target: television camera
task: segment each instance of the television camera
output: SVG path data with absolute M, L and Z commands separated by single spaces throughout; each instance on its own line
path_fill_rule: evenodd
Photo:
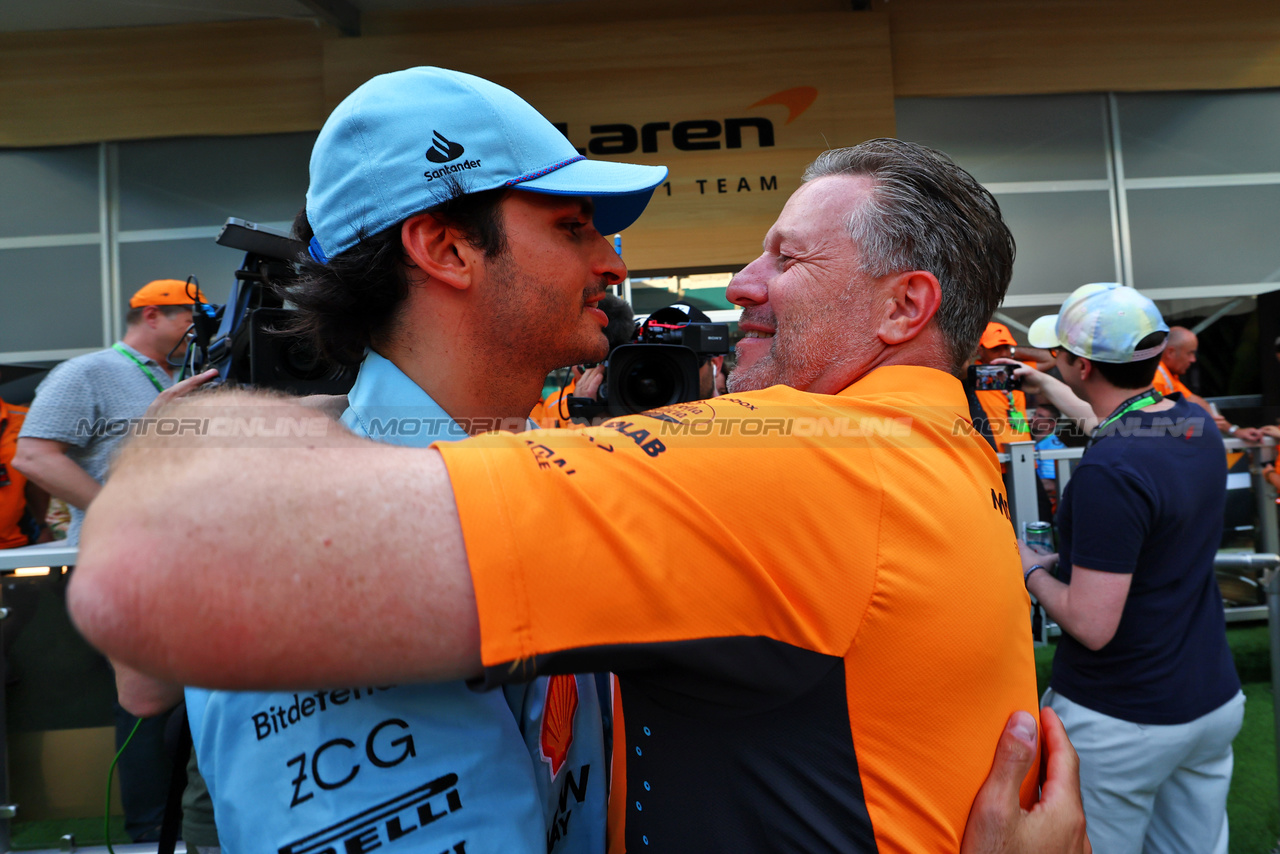
M 193 308 L 194 339 L 188 349 L 183 375 L 189 376 L 215 367 L 220 371 L 219 381 L 279 390 L 294 394 L 345 394 L 355 381 L 355 369 L 331 366 L 319 357 L 313 346 L 299 335 L 286 331 L 292 310 L 281 297 L 277 287 L 297 276 L 297 260 L 307 247 L 283 232 L 238 218 L 229 218 L 216 239 L 218 244 L 246 252 L 226 304 L 220 305 L 198 302 Z
M 699 378 L 700 364 L 706 357 L 728 353 L 731 348 L 728 324 L 700 322 L 675 323 L 655 322 L 651 319 L 638 328 L 632 342 L 614 347 L 607 357 L 605 380 L 596 399 L 568 397 L 569 416 L 576 421 L 593 421 L 603 417 L 614 417 L 702 399 Z

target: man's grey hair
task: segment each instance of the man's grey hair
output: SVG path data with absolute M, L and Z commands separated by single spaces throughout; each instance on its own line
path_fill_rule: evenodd
M 853 147 L 830 150 L 819 156 L 806 170 L 802 178 L 805 182 L 828 176 L 865 176 L 874 180 L 874 190 L 848 220 L 848 231 L 861 256 L 863 271 L 874 278 L 913 270 L 925 270 L 936 276 L 941 286 L 941 303 L 935 318 L 946 342 L 953 372 L 958 373 L 970 358 L 987 323 L 1003 299 L 1011 278 L 1016 245 L 993 195 L 943 153 L 915 144 L 894 139 L 874 139 Z

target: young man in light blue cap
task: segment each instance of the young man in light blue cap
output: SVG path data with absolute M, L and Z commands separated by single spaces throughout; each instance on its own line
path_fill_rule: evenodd
M 549 370 L 606 356 L 605 315 L 595 305 L 626 270 L 605 236 L 630 226 L 666 175 L 665 167 L 587 161 L 558 130 L 517 95 L 482 78 L 437 68 L 414 68 L 373 78 L 350 95 L 331 114 L 313 148 L 307 204 L 294 229 L 310 246 L 302 277 L 289 293 L 317 347 L 333 361 L 360 367 L 342 422 L 354 432 L 380 441 L 420 447 L 498 428 L 521 430 Z M 222 846 L 231 851 L 370 851 L 541 854 L 602 854 L 609 766 L 600 702 L 610 696 L 588 675 L 545 677 L 497 692 L 475 692 L 464 684 L 353 686 L 341 690 L 257 693 L 186 689 L 193 741 L 214 802 Z
M 1169 331 L 1154 303 L 1132 288 L 1104 282 L 1077 288 L 1056 315 L 1039 318 L 1030 329 L 1031 345 L 1057 350 L 1057 366 L 1067 387 L 1090 406 L 1097 421 L 1090 444 L 1067 487 L 1056 511 L 1061 555 L 1042 555 L 1022 545 L 1025 585 L 1064 630 L 1043 704 L 1057 711 L 1080 755 L 1082 788 L 1090 838 L 1098 851 L 1128 854 L 1154 850 L 1195 854 L 1225 854 L 1228 848 L 1226 801 L 1232 770 L 1232 741 L 1241 726 L 1244 700 L 1226 640 L 1222 604 L 1212 565 L 1222 530 L 1226 470 L 1224 446 L 1212 416 L 1177 393 L 1164 397 L 1151 386 Z M 1031 390 L 1052 384 L 1045 375 L 1022 369 Z

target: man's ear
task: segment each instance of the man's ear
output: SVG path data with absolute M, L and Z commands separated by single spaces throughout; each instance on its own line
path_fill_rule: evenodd
M 931 272 L 917 270 L 896 274 L 886 279 L 887 297 L 890 302 L 889 310 L 883 317 L 877 333 L 879 338 L 886 344 L 892 346 L 906 343 L 917 337 L 928 325 L 938 310 L 941 300 L 941 290 L 939 282 Z
M 409 218 L 401 225 L 401 237 L 407 261 L 427 276 L 459 290 L 469 287 L 479 264 L 483 257 L 483 253 L 471 245 L 460 231 L 444 223 L 432 213 L 422 213 Z
M 1068 361 L 1065 370 L 1059 366 L 1060 372 L 1064 374 L 1070 372 L 1075 374 L 1082 381 L 1089 379 L 1095 372 L 1094 364 L 1089 358 L 1078 356 L 1072 361 Z

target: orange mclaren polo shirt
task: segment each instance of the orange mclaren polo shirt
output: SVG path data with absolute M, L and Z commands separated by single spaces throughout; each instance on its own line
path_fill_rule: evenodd
M 1185 395 L 1190 394 L 1189 388 L 1162 363 L 1158 367 L 1153 382 L 1153 387 L 1163 395 L 1167 396 L 1176 392 L 1181 392 Z
M 782 386 L 616 419 L 594 429 L 490 435 L 438 447 L 453 483 L 477 598 L 487 684 L 500 684 L 546 673 L 614 671 L 625 709 L 626 781 L 613 789 L 625 807 L 625 844 L 629 852 L 957 852 L 972 800 L 992 764 L 995 744 L 1011 711 L 1038 709 L 1028 609 L 998 464 L 991 449 L 971 428 L 965 394 L 956 378 L 928 368 L 882 366 L 836 396 L 808 394 Z M 1023 784 L 1024 806 L 1035 792 L 1034 771 Z M 557 531 L 558 549 L 544 548 L 549 530 Z
M 541 427 L 547 428 L 558 427 L 572 427 L 573 423 L 569 416 L 567 398 L 575 394 L 576 386 L 576 379 L 570 381 L 564 387 L 554 390 L 536 405 L 529 417 Z

